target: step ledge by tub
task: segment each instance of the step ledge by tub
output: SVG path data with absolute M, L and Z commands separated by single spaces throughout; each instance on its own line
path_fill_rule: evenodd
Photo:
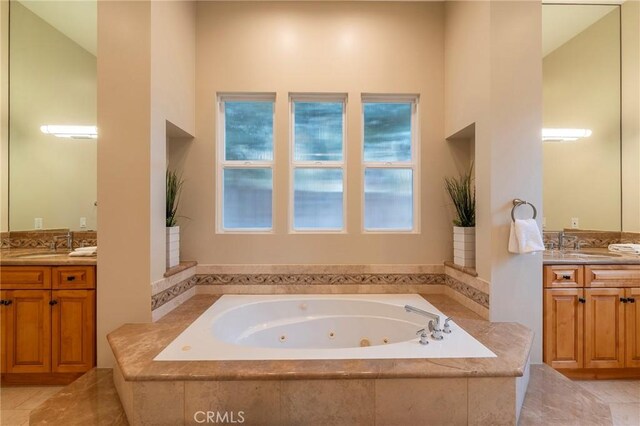
M 349 379 L 418 378 L 489 377 L 519 377 L 524 374 L 534 335 L 528 328 L 516 323 L 492 323 L 480 320 L 454 318 L 457 323 L 496 354 L 497 358 L 405 359 L 310 360 L 221 361 L 153 361 L 154 357 L 218 298 L 208 295 L 196 295 L 175 310 L 172 318 L 165 317 L 161 322 L 145 324 L 125 324 L 108 335 L 108 339 L 119 367 L 126 381 L 164 381 L 249 380 Z
M 478 277 L 478 273 L 477 273 L 476 269 L 470 267 L 466 267 L 458 265 L 451 261 L 444 261 L 444 265 L 447 267 L 450 267 L 473 277 Z
M 167 269 L 165 273 L 164 272 L 164 277 L 166 278 L 179 273 L 192 267 L 198 266 L 197 265 L 197 261 L 181 261 L 179 264 L 171 268 Z

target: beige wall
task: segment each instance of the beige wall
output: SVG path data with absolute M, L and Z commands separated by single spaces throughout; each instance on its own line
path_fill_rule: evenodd
M 573 143 L 543 142 L 544 161 L 544 197 L 546 229 L 555 230 L 571 227 L 571 217 L 579 217 L 579 227 L 583 229 L 608 230 L 621 230 L 620 132 L 620 10 L 616 9 L 544 58 L 543 67 L 544 128 L 587 128 L 593 131 L 592 136 Z
M 8 171 L 8 158 L 9 156 L 8 145 L 8 70 L 9 13 L 9 2 L 4 1 L 0 3 L 0 232 L 4 232 L 8 231 L 8 190 L 9 186 Z
M 628 1 L 623 4 L 621 9 L 622 17 L 622 79 L 623 85 L 622 100 L 622 230 L 626 232 L 640 232 L 640 1 Z
M 532 362 L 541 362 L 542 300 L 542 255 L 512 255 L 507 250 L 512 202 L 513 198 L 522 198 L 538 206 L 538 211 L 542 215 L 542 152 L 540 138 L 542 98 L 541 39 L 541 6 L 539 2 L 517 1 L 484 2 L 468 1 L 447 1 L 446 8 L 445 79 L 447 88 L 446 109 L 447 136 L 475 122 L 475 155 L 477 202 L 477 269 L 481 278 L 490 282 L 490 320 L 495 321 L 517 321 L 532 329 L 536 335 L 531 354 Z M 459 67 L 465 67 L 466 73 L 459 72 Z
M 195 5 L 191 2 L 98 2 L 98 124 L 100 131 L 98 150 L 98 188 L 100 219 L 100 252 L 98 270 L 98 365 L 109 366 L 114 362 L 105 335 L 125 323 L 151 322 L 151 283 L 161 277 L 165 270 L 164 259 L 164 211 L 167 120 L 190 132 L 194 132 L 195 86 Z
M 443 133 L 443 45 L 443 3 L 326 3 L 322 2 L 248 3 L 200 2 L 198 6 L 196 87 L 197 91 L 196 118 L 197 139 L 190 146 L 184 162 L 185 185 L 181 214 L 191 219 L 180 221 L 182 257 L 207 264 L 244 263 L 438 263 L 451 257 L 451 218 L 443 190 L 443 176 L 455 173 L 454 162 Z M 215 166 L 216 92 L 276 92 L 275 112 L 274 233 L 269 235 L 215 234 Z M 361 96 L 362 92 L 385 93 L 420 93 L 421 163 L 420 219 L 421 234 L 364 235 L 361 231 Z M 289 140 L 288 96 L 290 92 L 348 92 L 347 115 L 347 233 L 340 235 L 288 234 L 287 217 L 289 198 L 288 146 Z
M 101 133 L 98 142 L 98 186 L 100 245 L 100 256 L 98 265 L 97 320 L 98 366 L 110 366 L 113 358 L 106 339 L 107 334 L 124 323 L 151 322 L 150 233 L 150 155 L 151 90 L 150 77 L 151 61 L 150 54 L 151 22 L 149 2 L 119 2 L 101 1 L 98 5 L 98 124 Z
M 39 126 L 46 124 L 63 124 L 96 125 L 96 57 L 87 51 L 16 1 L 11 3 L 10 120 L 10 146 L 9 229 L 14 230 L 33 229 L 35 217 L 43 218 L 44 228 L 80 228 L 80 217 L 86 218 L 87 229 L 96 229 L 96 140 L 65 139 L 43 134 Z
M 165 173 L 167 165 L 167 121 L 190 135 L 195 135 L 195 29 L 196 9 L 195 2 L 187 1 L 151 2 L 151 152 L 151 203 L 150 207 L 151 223 L 151 282 L 161 279 L 166 269 Z

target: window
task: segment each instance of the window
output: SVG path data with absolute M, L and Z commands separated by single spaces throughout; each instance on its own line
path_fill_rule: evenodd
M 345 227 L 345 176 L 344 165 L 345 95 L 291 95 L 292 151 L 291 179 L 292 183 L 292 231 L 304 232 L 323 231 L 343 231 Z
M 417 96 L 384 96 L 363 96 L 363 119 L 364 129 L 363 158 L 364 168 L 364 231 L 417 231 L 417 209 L 418 205 L 416 185 L 418 178 L 417 160 L 418 156 L 417 131 Z
M 274 95 L 219 95 L 218 157 L 218 228 L 219 232 L 232 231 L 271 231 L 273 221 L 273 141 Z

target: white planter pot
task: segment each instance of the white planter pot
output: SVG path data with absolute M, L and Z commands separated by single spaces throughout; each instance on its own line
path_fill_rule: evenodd
M 173 227 L 166 227 L 166 267 L 171 268 L 178 265 L 180 261 L 179 257 L 180 231 L 180 226 L 175 226 Z
M 475 264 L 476 253 L 475 246 L 475 227 L 454 227 L 453 231 L 454 251 L 454 263 L 460 266 L 474 268 Z

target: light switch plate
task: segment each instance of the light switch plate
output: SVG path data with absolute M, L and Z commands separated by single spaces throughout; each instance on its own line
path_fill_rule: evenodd
M 37 229 L 43 229 L 43 218 L 35 218 L 34 221 L 34 228 Z
M 80 227 L 81 229 L 85 229 L 87 226 L 87 224 L 86 217 L 80 217 Z
M 574 229 L 578 229 L 579 227 L 579 218 L 575 217 L 573 218 L 571 218 L 571 228 Z

